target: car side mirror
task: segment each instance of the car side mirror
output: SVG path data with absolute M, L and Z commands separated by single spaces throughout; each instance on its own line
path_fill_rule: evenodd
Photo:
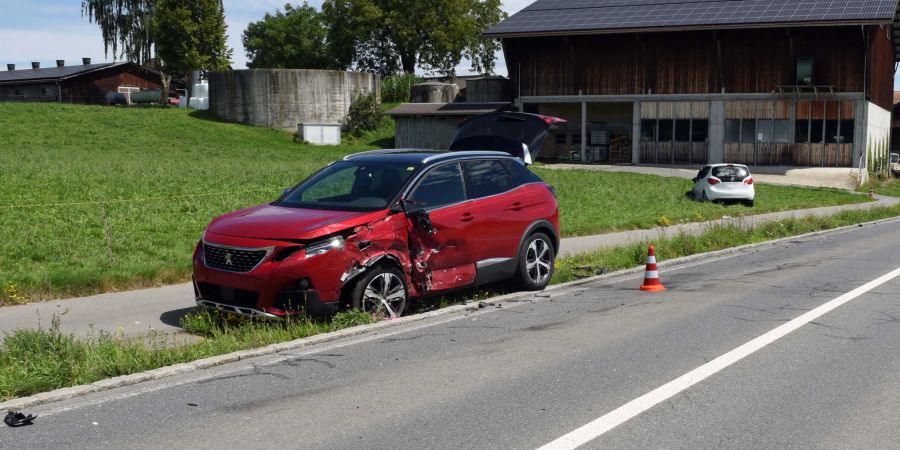
M 424 231 L 429 234 L 435 234 L 436 230 L 431 222 L 429 214 L 423 209 L 418 209 L 407 213 L 407 217 L 413 220 L 414 224 L 419 227 Z
M 405 202 L 401 199 L 394 203 L 389 209 L 389 211 L 393 214 L 395 214 L 405 212 Z

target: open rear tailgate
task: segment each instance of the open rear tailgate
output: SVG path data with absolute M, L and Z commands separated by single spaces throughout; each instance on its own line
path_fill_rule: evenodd
M 564 119 L 534 114 L 513 112 L 499 112 L 485 114 L 468 119 L 458 127 L 457 133 L 449 147 L 450 151 L 477 150 L 503 151 L 524 160 L 523 143 L 529 149 L 531 160 L 536 160 L 542 146 L 550 131 L 560 124 L 567 123 Z

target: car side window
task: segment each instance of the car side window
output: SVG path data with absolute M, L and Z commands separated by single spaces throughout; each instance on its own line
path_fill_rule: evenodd
M 519 186 L 525 184 L 539 182 L 543 182 L 540 178 L 529 170 L 522 164 L 510 159 L 504 159 L 500 162 L 508 171 L 512 178 L 515 186 Z
M 496 160 L 478 160 L 464 162 L 466 168 L 470 199 L 480 198 L 498 194 L 511 190 L 514 186 L 510 175 L 500 162 Z
M 413 206 L 425 209 L 432 209 L 464 201 L 466 198 L 461 169 L 458 162 L 437 167 L 426 174 L 406 201 Z

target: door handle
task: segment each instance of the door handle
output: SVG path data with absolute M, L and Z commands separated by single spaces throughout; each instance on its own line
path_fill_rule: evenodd
M 524 205 L 523 204 L 519 202 L 516 202 L 511 205 L 510 209 L 514 211 L 519 211 L 523 209 L 524 207 Z
M 460 221 L 467 222 L 469 222 L 473 220 L 474 218 L 474 216 L 470 213 L 465 213 L 460 217 Z

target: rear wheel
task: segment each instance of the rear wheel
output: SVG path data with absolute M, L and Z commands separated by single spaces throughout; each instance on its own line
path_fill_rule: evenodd
M 408 291 L 404 274 L 396 267 L 385 265 L 379 265 L 371 270 L 357 282 L 351 294 L 351 306 L 373 315 L 376 319 L 400 317 L 405 311 L 408 301 Z
M 755 203 L 753 198 L 749 200 L 745 200 L 744 203 L 747 207 L 753 207 Z
M 550 239 L 544 233 L 536 233 L 531 235 L 525 240 L 519 253 L 519 262 L 515 280 L 518 287 L 524 290 L 542 290 L 547 286 L 554 272 L 555 252 Z

